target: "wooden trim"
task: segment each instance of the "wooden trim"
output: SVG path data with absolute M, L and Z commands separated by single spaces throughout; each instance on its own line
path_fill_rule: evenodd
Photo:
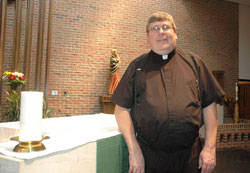
M 2 7 L 1 12 L 2 10 L 1 19 L 1 33 L 0 38 L 1 36 L 0 45 L 0 103 L 1 105 L 2 97 L 2 81 L 3 69 L 4 57 L 5 41 L 6 22 L 7 6 L 7 0 L 2 0 L 1 9 Z
M 34 4 L 34 0 L 31 0 L 27 1 L 27 8 L 26 23 L 26 27 L 25 44 L 24 61 L 24 74 L 28 80 L 29 78 L 30 80 L 30 66 L 31 56 L 32 38 L 32 30 L 33 16 Z M 23 86 L 23 89 L 27 91 L 29 90 L 29 82 L 27 82 L 26 85 Z
M 53 0 L 50 0 L 49 9 L 48 26 L 47 43 L 47 48 L 46 63 L 45 80 L 44 94 L 46 102 L 47 105 L 48 92 L 47 94 L 48 90 L 49 76 L 50 63 L 51 49 L 51 42 L 52 26 L 52 20 L 53 4 Z
M 15 10 L 14 30 L 13 39 L 14 37 L 13 46 L 13 59 L 12 70 L 16 70 L 18 66 L 20 53 L 20 49 L 21 33 L 21 27 L 22 11 L 22 0 L 17 0 L 15 5 L 16 11 Z
M 43 51 L 43 47 L 44 29 L 44 22 L 45 14 L 46 2 L 44 0 L 40 0 L 40 6 L 39 19 L 38 36 L 37 43 L 38 41 L 37 48 L 37 55 L 36 60 L 37 58 L 36 65 L 36 74 L 35 89 L 38 91 L 40 91 L 41 81 L 41 77 L 42 63 Z
M 250 85 L 250 81 L 238 81 L 238 85 Z

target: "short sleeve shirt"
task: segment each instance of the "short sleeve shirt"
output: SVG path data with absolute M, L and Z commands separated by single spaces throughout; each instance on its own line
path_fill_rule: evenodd
M 202 109 L 214 102 L 225 94 L 203 60 L 193 53 L 190 53 L 195 59 L 199 70 L 193 68 L 193 65 L 189 63 L 187 54 L 179 48 L 177 48 L 169 54 L 168 59 L 164 60 L 161 55 L 156 54 L 152 49 L 147 55 L 147 59 L 139 75 L 137 83 L 137 92 L 136 115 L 133 114 L 134 104 L 134 97 L 135 75 L 136 68 L 141 57 L 131 62 L 121 80 L 111 99 L 112 102 L 124 108 L 131 108 L 131 115 L 135 120 L 138 128 L 142 133 L 144 138 L 150 143 L 152 143 L 162 148 L 172 145 L 184 147 L 189 146 L 198 135 L 198 130 L 202 122 Z M 198 71 L 200 77 L 199 82 L 199 89 L 197 86 L 197 77 L 194 70 Z M 181 141 L 178 139 L 183 139 L 185 144 Z

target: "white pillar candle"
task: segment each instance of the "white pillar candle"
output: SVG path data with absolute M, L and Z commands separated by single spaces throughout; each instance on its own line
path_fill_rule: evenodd
M 20 116 L 20 128 L 19 141 L 23 142 L 28 141 L 38 141 L 42 140 L 42 131 L 41 126 L 42 126 L 43 106 L 43 92 L 26 91 L 22 91 L 24 92 L 21 92 L 21 97 Z

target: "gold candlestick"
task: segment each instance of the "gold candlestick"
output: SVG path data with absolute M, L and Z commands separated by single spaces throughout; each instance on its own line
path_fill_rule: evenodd
M 45 150 L 46 148 L 42 142 L 42 140 L 46 139 L 50 139 L 49 138 L 48 136 L 44 136 L 41 141 L 25 141 L 23 142 L 19 141 L 19 137 L 18 136 L 16 137 L 11 138 L 11 140 L 18 141 L 19 143 L 19 144 L 15 146 L 13 150 L 14 152 L 25 153 L 36 152 Z
M 234 123 L 238 123 L 239 121 L 239 112 L 238 97 L 238 85 L 236 81 L 235 91 L 235 95 L 236 95 L 235 99 L 235 103 L 234 116 Z

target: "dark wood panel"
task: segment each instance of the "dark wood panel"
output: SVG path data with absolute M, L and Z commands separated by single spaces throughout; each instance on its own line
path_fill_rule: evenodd
M 240 119 L 250 119 L 250 82 L 245 82 L 245 81 L 243 82 L 239 82 L 239 107 Z
M 38 91 L 40 91 L 41 84 L 42 66 L 43 49 L 44 35 L 44 28 L 45 16 L 46 2 L 42 0 L 40 0 L 39 18 L 38 36 L 37 41 L 37 46 L 36 69 L 36 74 L 35 89 Z
M 34 0 L 29 0 L 27 3 L 27 8 L 26 25 L 25 43 L 24 58 L 24 73 L 27 79 L 31 78 L 30 77 L 30 67 L 31 55 L 32 37 L 33 14 L 34 6 Z M 26 91 L 30 90 L 29 89 L 29 82 L 25 85 L 23 86 Z
M 22 21 L 21 23 L 22 15 L 22 0 L 18 0 L 15 5 L 15 14 L 14 25 L 13 42 L 13 61 L 12 70 L 17 70 L 17 68 L 19 64 L 20 49 L 21 35 L 21 27 Z
M 2 96 L 2 78 L 3 70 L 4 56 L 5 40 L 6 23 L 7 6 L 7 2 L 6 0 L 2 0 L 1 3 L 1 8 L 0 6 L 1 12 L 1 18 L 0 18 L 1 20 L 0 25 L 1 23 L 0 29 L 1 27 L 0 37 L 0 41 L 1 39 L 0 44 L 0 102 L 1 104 Z
M 46 102 L 46 104 L 47 104 L 48 104 L 47 100 L 48 96 L 48 86 L 49 80 L 50 68 L 50 64 L 51 48 L 51 42 L 52 26 L 52 20 L 53 4 L 53 0 L 50 0 L 49 9 L 49 13 L 48 26 L 47 43 L 47 47 L 46 62 L 45 79 L 44 94 Z M 48 106 L 48 105 L 45 105 L 47 106 Z

